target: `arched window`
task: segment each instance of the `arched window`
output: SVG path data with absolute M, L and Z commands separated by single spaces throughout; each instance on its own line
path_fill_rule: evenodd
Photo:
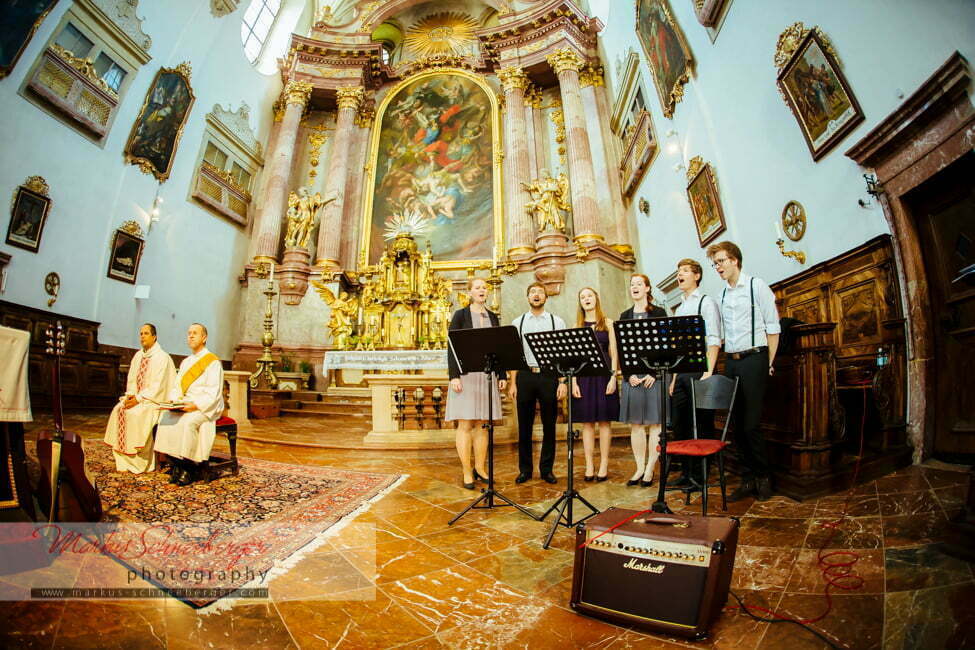
M 280 7 L 281 0 L 252 0 L 244 14 L 241 29 L 241 37 L 246 57 L 251 63 L 255 62 L 260 54 Z

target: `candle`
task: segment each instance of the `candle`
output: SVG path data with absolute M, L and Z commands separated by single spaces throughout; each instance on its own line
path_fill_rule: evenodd
M 784 235 L 781 227 L 781 223 L 779 219 L 775 219 L 773 223 L 776 231 L 777 239 L 784 239 Z
M 270 267 L 269 284 L 273 284 L 274 276 L 275 266 L 273 262 L 269 262 Z

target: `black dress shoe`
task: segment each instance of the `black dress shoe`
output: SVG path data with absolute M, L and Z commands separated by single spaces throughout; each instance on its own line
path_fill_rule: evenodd
M 603 482 L 609 479 L 608 473 L 607 475 L 601 476 L 596 475 L 595 480 L 598 482 Z
M 640 479 L 631 479 L 626 482 L 627 487 L 628 486 L 635 486 L 639 484 L 641 482 Z
M 179 468 L 173 468 L 168 481 L 169 484 L 176 484 L 178 481 L 180 476 L 180 472 Z
M 544 481 L 550 484 L 557 484 L 557 478 L 550 472 L 543 475 L 542 477 Z
M 189 485 L 194 482 L 194 478 L 193 473 L 185 469 L 181 469 L 177 480 L 176 484 L 180 486 L 185 486 Z
M 473 476 L 475 481 L 488 482 L 488 478 L 485 476 L 480 475 L 480 474 L 475 468 L 473 471 Z
M 744 499 L 755 494 L 756 490 L 755 480 L 749 478 L 742 481 L 738 488 L 730 495 L 728 497 L 728 502 L 733 503 Z
M 463 483 L 463 487 L 466 489 L 470 490 L 474 490 L 475 489 L 475 485 L 474 481 L 469 483 Z
M 653 485 L 654 481 L 653 479 L 647 481 L 640 479 L 639 483 L 641 487 L 649 487 Z
M 585 475 L 584 477 L 584 481 L 589 482 L 591 482 L 595 480 L 595 476 L 591 475 Z
M 516 484 L 521 484 L 527 481 L 532 477 L 530 473 L 521 472 L 515 480 Z

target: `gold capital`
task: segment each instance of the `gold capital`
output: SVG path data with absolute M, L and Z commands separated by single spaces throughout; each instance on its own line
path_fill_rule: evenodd
M 581 87 L 593 86 L 597 87 L 605 85 L 602 67 L 600 66 L 593 67 L 592 65 L 588 65 L 580 73 L 580 83 Z
M 339 110 L 348 108 L 356 111 L 364 98 L 364 88 L 361 86 L 348 86 L 346 87 L 340 87 L 336 89 L 336 97 Z
M 506 92 L 518 89 L 525 90 L 529 84 L 529 80 L 521 68 L 514 66 L 507 66 L 500 69 L 497 74 L 503 88 Z
M 556 73 L 559 74 L 564 71 L 571 70 L 579 70 L 583 67 L 584 63 L 581 57 L 573 50 L 569 48 L 560 48 L 547 57 L 547 61 Z
M 282 93 L 285 105 L 295 104 L 304 107 L 307 103 L 313 88 L 311 83 L 303 81 L 292 80 L 287 83 Z

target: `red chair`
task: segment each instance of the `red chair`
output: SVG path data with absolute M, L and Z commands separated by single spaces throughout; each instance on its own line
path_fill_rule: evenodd
M 728 444 L 726 438 L 731 418 L 731 414 L 738 386 L 738 378 L 733 379 L 720 375 L 714 375 L 705 381 L 691 380 L 691 388 L 693 423 L 693 439 L 672 441 L 667 444 L 667 461 L 664 465 L 662 481 L 667 482 L 671 457 L 681 457 L 690 464 L 696 458 L 700 459 L 702 464 L 704 483 L 698 483 L 690 471 L 692 485 L 681 490 L 685 492 L 685 503 L 689 504 L 691 492 L 700 491 L 702 495 L 702 514 L 707 515 L 707 489 L 714 484 L 708 484 L 709 469 L 708 460 L 713 457 L 717 460 L 722 500 L 722 510 L 727 510 L 726 484 L 723 459 L 723 453 Z M 713 410 L 725 410 L 727 415 L 720 439 L 699 439 L 698 434 L 696 412 L 698 408 Z
M 219 452 L 211 452 L 209 459 L 202 464 L 202 471 L 205 482 L 210 483 L 223 469 L 229 469 L 235 477 L 239 472 L 239 466 L 236 453 L 237 431 L 237 424 L 234 419 L 227 417 L 221 417 L 215 424 L 217 433 L 226 435 L 230 449 L 229 455 Z

